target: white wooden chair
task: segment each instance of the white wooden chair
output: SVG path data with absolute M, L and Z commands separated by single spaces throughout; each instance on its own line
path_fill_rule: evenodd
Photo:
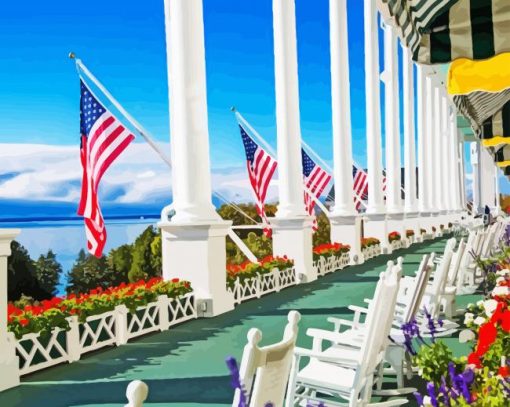
M 247 336 L 248 342 L 244 349 L 239 371 L 240 379 L 248 399 L 247 406 L 252 407 L 265 407 L 269 401 L 274 407 L 283 406 L 284 399 L 290 371 L 293 359 L 293 354 L 298 332 L 298 323 L 301 316 L 297 311 L 290 311 L 288 315 L 288 322 L 285 328 L 282 341 L 268 346 L 259 347 L 258 344 L 262 338 L 262 333 L 256 328 L 250 329 Z M 241 391 L 237 388 L 232 407 L 238 407 L 241 395 Z
M 123 407 L 143 407 L 143 402 L 147 399 L 148 393 L 148 388 L 147 384 L 142 381 L 138 380 L 134 380 L 127 385 L 126 396 L 129 402 Z
M 342 346 L 337 343 L 342 341 L 341 334 L 334 332 L 308 329 L 307 334 L 314 337 L 314 350 L 295 348 L 295 359 L 292 366 L 286 403 L 287 407 L 300 405 L 304 401 L 321 401 L 330 406 L 334 405 L 350 407 L 364 405 L 393 406 L 405 404 L 408 400 L 391 400 L 386 402 L 370 404 L 374 374 L 384 355 L 388 342 L 387 336 L 390 330 L 398 292 L 401 271 L 396 266 L 388 273 L 382 273 L 378 282 L 374 299 L 370 305 L 366 325 L 366 332 L 359 347 Z M 324 350 L 317 348 L 316 336 L 314 331 L 321 331 L 321 339 L 329 342 L 334 345 Z M 341 402 L 326 400 L 316 393 L 324 393 L 346 401 Z M 309 363 L 299 370 L 301 358 L 309 358 Z
M 453 254 L 450 266 L 447 275 L 446 283 L 440 295 L 439 301 L 446 317 L 451 319 L 455 313 L 455 301 L 457 289 L 457 278 L 464 255 L 466 246 L 464 239 L 461 239 L 457 251 Z

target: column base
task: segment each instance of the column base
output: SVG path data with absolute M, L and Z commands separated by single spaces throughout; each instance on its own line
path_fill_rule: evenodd
M 388 240 L 388 229 L 386 219 L 386 214 L 365 214 L 364 217 L 363 233 L 363 237 L 374 237 L 380 240 L 383 253 L 387 254 L 391 254 L 392 250 Z
M 19 360 L 18 356 L 16 356 L 16 352 L 14 343 L 15 339 L 14 335 L 9 331 L 6 346 L 2 350 L 3 360 L 0 360 L 0 392 L 20 385 Z
M 161 222 L 157 225 L 162 231 L 163 278 L 166 280 L 174 278 L 190 281 L 195 294 L 198 314 L 202 317 L 211 317 L 225 313 L 234 308 L 234 299 L 233 294 L 227 291 L 226 282 L 226 236 L 231 227 L 232 222 L 220 221 L 211 223 L 203 222 L 180 224 L 173 222 Z
M 305 216 L 307 217 L 281 218 L 276 217 L 268 219 L 273 228 L 273 253 L 276 257 L 285 255 L 290 259 L 294 260 L 295 269 L 299 282 L 309 282 L 317 280 L 317 274 L 313 267 L 313 258 L 312 253 L 313 249 L 312 234 L 313 217 Z
M 362 264 L 364 261 L 364 257 L 361 250 L 361 216 L 356 215 L 350 216 L 340 216 L 330 215 L 329 217 L 331 229 L 331 240 L 333 243 L 338 242 L 338 243 L 347 244 L 351 247 L 350 254 L 351 264 Z

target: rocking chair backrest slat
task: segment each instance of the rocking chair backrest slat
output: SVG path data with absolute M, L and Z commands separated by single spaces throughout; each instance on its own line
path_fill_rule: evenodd
M 399 284 L 400 271 L 396 265 L 389 274 L 385 273 L 381 274 L 378 286 L 379 290 L 372 303 L 374 315 L 367 324 L 367 328 L 361 348 L 361 364 L 356 374 L 358 380 L 362 380 L 369 375 L 373 373 L 382 356 L 383 348 L 389 334 L 394 313 Z
M 413 289 L 409 294 L 411 296 L 411 300 L 409 302 L 404 314 L 404 323 L 407 323 L 414 319 L 419 310 L 420 305 L 426 289 L 427 285 L 431 272 L 431 268 L 428 264 L 430 255 L 426 254 L 423 257 L 417 274 L 415 278 L 415 283 Z
M 457 250 L 452 257 L 452 259 L 448 274 L 447 280 L 449 286 L 455 286 L 458 273 L 466 247 L 466 243 L 464 239 L 461 239 Z
M 448 240 L 445 249 L 444 254 L 440 262 L 437 267 L 432 284 L 431 292 L 434 299 L 437 299 L 440 293 L 444 288 L 448 274 L 448 272 L 453 254 L 453 250 L 455 246 L 456 242 L 456 238 L 452 238 Z
M 298 323 L 301 315 L 296 310 L 288 313 L 288 323 L 285 329 L 282 341 L 275 344 L 259 348 L 258 344 L 262 338 L 261 332 L 254 327 L 247 334 L 248 342 L 244 349 L 240 370 L 240 380 L 249 399 L 248 406 L 253 407 L 264 407 L 269 401 L 275 406 L 283 405 L 286 388 L 293 357 L 293 353 L 298 332 Z M 241 394 L 239 390 L 236 390 L 232 407 L 238 407 Z

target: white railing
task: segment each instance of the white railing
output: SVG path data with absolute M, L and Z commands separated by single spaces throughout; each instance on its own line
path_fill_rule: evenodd
M 393 251 L 400 249 L 404 247 L 402 240 L 395 240 L 391 242 L 390 245 Z
M 119 346 L 125 344 L 131 339 L 151 332 L 167 330 L 174 325 L 198 317 L 193 293 L 189 293 L 183 296 L 175 298 L 170 298 L 164 295 L 158 297 L 157 301 L 138 308 L 133 314 L 123 305 L 116 306 L 114 310 L 86 318 L 85 322 L 80 323 L 76 316 L 69 317 L 69 330 L 65 331 L 60 328 L 55 328 L 50 335 L 42 336 L 38 333 L 30 333 L 17 340 L 11 334 L 9 340 L 15 340 L 16 351 L 20 362 L 20 374 L 25 375 L 60 363 L 77 361 L 85 353 L 114 345 Z
M 231 292 L 234 296 L 234 303 L 237 304 L 253 298 L 259 298 L 263 295 L 273 292 L 279 292 L 280 290 L 296 284 L 297 282 L 295 272 L 295 268 L 291 267 L 280 271 L 275 267 L 271 272 L 264 274 L 258 274 L 254 277 L 248 278 L 241 282 L 240 279 L 236 279 L 233 287 L 227 287 L 227 291 Z
M 342 269 L 348 265 L 350 261 L 350 256 L 349 251 L 338 256 L 330 256 L 326 257 L 321 255 L 317 260 L 313 262 L 313 266 L 318 276 L 322 276 L 338 270 Z
M 364 248 L 366 249 L 362 249 L 362 253 L 364 257 L 365 260 L 367 260 L 377 256 L 381 254 L 382 251 L 381 248 L 380 244 L 376 244 L 378 245 L 374 245 Z

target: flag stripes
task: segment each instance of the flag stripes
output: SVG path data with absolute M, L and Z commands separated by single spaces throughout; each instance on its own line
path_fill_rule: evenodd
M 78 209 L 78 214 L 84 217 L 85 229 L 87 241 L 87 247 L 90 253 L 97 257 L 102 255 L 107 235 L 103 216 L 99 205 L 98 194 L 99 183 L 105 173 L 115 160 L 135 138 L 130 131 L 125 128 L 97 99 L 81 79 L 80 84 L 81 93 L 80 102 L 80 131 L 81 135 L 80 156 L 83 171 L 81 196 Z
M 314 214 L 314 210 L 316 202 L 313 197 L 318 200 L 333 177 L 325 171 L 325 170 L 313 161 L 303 148 L 301 149 L 304 184 L 306 188 L 304 194 L 305 209 L 310 216 L 314 216 L 313 225 L 313 231 L 316 231 L 318 227 L 317 220 Z
M 355 206 L 356 210 L 359 211 L 362 205 L 362 202 L 368 200 L 368 174 L 364 170 L 360 169 L 353 165 L 353 190 Z
M 265 211 L 265 201 L 270 182 L 277 167 L 277 162 L 249 136 L 243 126 L 239 124 L 242 139 L 246 155 L 249 180 L 256 199 L 256 210 L 263 222 L 267 224 L 268 220 Z M 264 234 L 269 237 L 271 236 L 271 229 L 265 226 Z

